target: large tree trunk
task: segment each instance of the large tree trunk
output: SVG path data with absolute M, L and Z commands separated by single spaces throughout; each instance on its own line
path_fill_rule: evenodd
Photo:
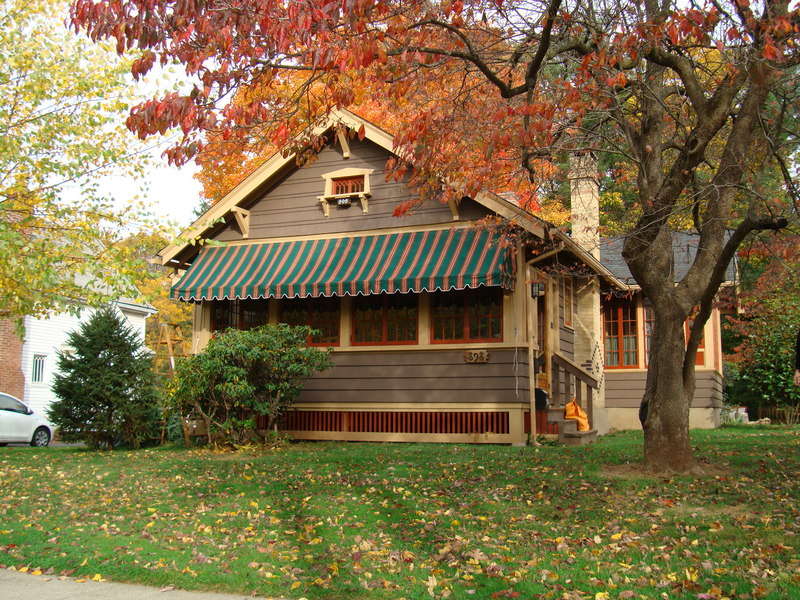
M 683 472 L 693 467 L 694 461 L 689 432 L 689 412 L 695 388 L 695 380 L 693 364 L 688 368 L 683 368 L 687 358 L 683 327 L 683 321 L 679 317 L 668 319 L 656 319 L 651 336 L 651 351 L 645 391 L 640 412 L 644 434 L 644 464 L 646 468 L 659 471 L 668 470 Z

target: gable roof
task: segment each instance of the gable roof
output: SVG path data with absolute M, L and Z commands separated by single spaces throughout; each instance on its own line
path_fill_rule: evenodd
M 638 286 L 633 277 L 622 255 L 625 238 L 624 236 L 600 238 L 600 254 L 602 264 L 620 280 L 631 286 Z M 699 235 L 684 232 L 672 232 L 672 239 L 674 270 L 675 281 L 681 280 L 686 275 L 696 256 L 699 242 Z M 725 278 L 726 282 L 734 282 L 736 278 L 735 258 L 727 267 Z
M 163 265 L 181 268 L 185 266 L 178 257 L 190 245 L 197 247 L 198 254 L 202 246 L 194 243 L 211 232 L 214 226 L 246 201 L 267 182 L 280 174 L 296 160 L 295 154 L 284 155 L 278 151 L 236 186 L 181 234 L 177 243 L 170 244 L 159 252 Z M 522 227 L 541 238 L 551 236 L 559 245 L 560 249 L 570 252 L 614 286 L 625 288 L 625 284 L 620 281 L 604 266 L 576 243 L 566 234 L 551 224 L 537 217 L 499 195 L 483 190 L 472 199 L 503 218 L 512 219 Z M 369 121 L 349 111 L 342 109 L 333 109 L 327 118 L 294 139 L 298 142 L 308 136 L 319 137 L 331 128 L 343 127 L 363 133 L 363 137 L 391 153 L 394 148 L 394 136 Z

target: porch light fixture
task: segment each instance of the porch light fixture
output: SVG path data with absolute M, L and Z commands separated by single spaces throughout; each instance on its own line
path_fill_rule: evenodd
M 545 295 L 545 283 L 533 282 L 531 285 L 531 297 L 533 298 L 540 297 Z

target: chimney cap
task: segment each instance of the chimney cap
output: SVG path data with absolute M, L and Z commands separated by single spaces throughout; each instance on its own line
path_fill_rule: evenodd
M 597 167 L 597 162 L 595 154 L 590 150 L 582 150 L 571 153 L 569 159 L 569 166 L 568 179 L 575 179 L 588 178 L 599 179 Z

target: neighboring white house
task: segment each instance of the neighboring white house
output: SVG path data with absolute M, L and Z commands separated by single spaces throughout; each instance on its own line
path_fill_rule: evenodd
M 15 335 L 9 326 L 0 331 L 0 341 L 5 347 L 0 367 L 0 390 L 17 396 L 27 404 L 36 412 L 46 417 L 50 405 L 57 399 L 51 389 L 57 369 L 57 353 L 69 350 L 68 336 L 91 317 L 93 310 L 87 308 L 78 315 L 63 313 L 53 315 L 47 318 L 24 317 L 25 335 L 20 347 L 17 337 L 16 344 L 10 337 Z M 123 298 L 113 303 L 115 307 L 124 318 L 129 326 L 137 333 L 144 344 L 146 319 L 157 311 L 150 305 Z

